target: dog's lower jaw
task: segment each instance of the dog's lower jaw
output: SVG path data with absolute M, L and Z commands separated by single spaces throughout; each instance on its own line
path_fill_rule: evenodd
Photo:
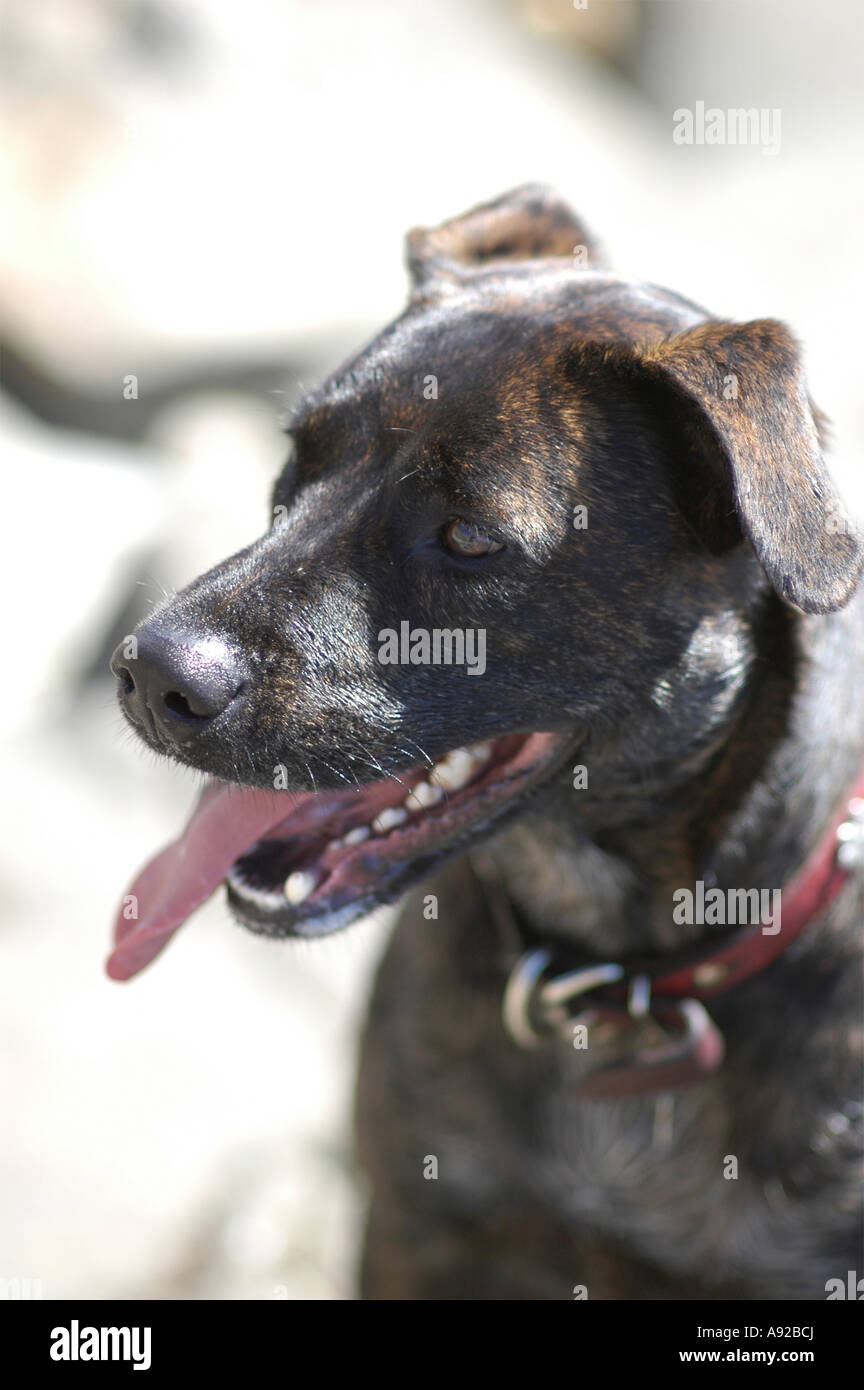
M 229 906 L 237 922 L 254 932 L 278 938 L 294 936 L 315 937 L 328 934 L 396 900 L 454 855 L 484 840 L 499 826 L 524 813 L 526 805 L 565 772 L 579 743 L 580 735 L 568 732 L 504 736 L 485 744 L 477 765 L 464 784 L 441 789 L 453 759 L 470 755 L 472 750 L 457 750 L 437 765 L 426 782 L 427 767 L 408 769 L 397 777 L 358 787 L 354 806 L 343 794 L 333 815 L 304 839 L 294 824 L 254 845 L 235 862 L 226 879 Z M 372 811 L 363 809 L 375 798 Z

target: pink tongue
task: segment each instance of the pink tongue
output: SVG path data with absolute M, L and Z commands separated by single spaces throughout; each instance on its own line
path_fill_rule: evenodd
M 257 791 L 214 782 L 206 787 L 182 835 L 148 863 L 129 888 L 115 923 L 115 947 L 106 964 L 107 974 L 114 980 L 128 980 L 152 961 L 187 917 L 212 895 L 236 859 L 311 794 Z M 130 920 L 123 914 L 133 911 L 138 914 Z

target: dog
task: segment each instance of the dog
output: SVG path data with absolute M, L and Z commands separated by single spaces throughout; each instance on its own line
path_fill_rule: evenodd
M 407 239 L 412 295 L 406 312 L 294 410 L 267 534 L 166 601 L 120 645 L 112 660 L 123 711 L 146 745 L 210 777 L 185 834 L 148 864 L 122 902 L 108 974 L 126 980 L 154 958 L 183 920 L 224 882 L 231 911 L 246 928 L 275 938 L 323 936 L 386 904 L 405 900 L 371 1000 L 357 1087 L 359 1160 L 372 1188 L 360 1296 L 370 1300 L 822 1299 L 860 1263 L 860 928 L 864 915 L 864 604 L 859 586 L 864 549 L 824 464 L 825 422 L 808 397 L 798 345 L 781 322 L 720 320 L 672 292 L 608 272 L 585 225 L 552 190 L 530 185 Z

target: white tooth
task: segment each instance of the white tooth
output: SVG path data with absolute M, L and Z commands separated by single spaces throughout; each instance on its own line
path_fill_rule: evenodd
M 403 804 L 410 811 L 415 811 L 433 806 L 443 799 L 444 793 L 440 786 L 433 786 L 427 781 L 421 781 L 413 789 Z
M 376 833 L 383 833 L 404 822 L 407 818 L 407 812 L 401 807 L 392 807 L 384 810 L 372 821 L 371 828 Z
M 345 846 L 351 846 L 361 843 L 370 837 L 371 832 L 368 826 L 358 826 L 347 833 L 342 842 Z
M 479 763 L 466 749 L 457 749 L 448 754 L 443 761 L 435 765 L 429 777 L 431 783 L 448 791 L 460 790 L 470 782 Z
M 284 883 L 283 890 L 284 896 L 291 905 L 299 905 L 313 892 L 318 882 L 317 875 L 308 871 L 298 870 L 290 874 Z
M 278 909 L 281 899 L 281 895 L 277 889 L 262 889 L 248 883 L 233 865 L 226 877 L 241 897 L 249 899 L 270 910 Z
M 484 762 L 488 760 L 491 755 L 492 750 L 492 746 L 491 742 L 483 742 L 468 746 L 467 751 L 476 759 L 480 762 Z

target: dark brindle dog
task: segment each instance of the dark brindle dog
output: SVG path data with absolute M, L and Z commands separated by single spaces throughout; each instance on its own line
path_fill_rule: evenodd
M 361 1284 L 369 1299 L 820 1298 L 861 1266 L 857 1125 L 861 1117 L 860 989 L 864 632 L 857 588 L 863 554 L 821 459 L 819 416 L 808 402 L 796 343 L 780 322 L 725 323 L 672 293 L 597 269 L 584 227 L 547 191 L 527 188 L 409 240 L 414 292 L 408 311 L 299 407 L 291 423 L 292 457 L 275 488 L 273 528 L 161 607 L 114 656 L 124 710 L 147 744 L 213 777 L 183 838 L 147 867 L 124 901 L 110 973 L 133 975 L 222 880 L 239 921 L 273 937 L 322 935 L 421 885 L 405 906 L 375 992 L 360 1079 L 360 1153 L 374 1188 Z

